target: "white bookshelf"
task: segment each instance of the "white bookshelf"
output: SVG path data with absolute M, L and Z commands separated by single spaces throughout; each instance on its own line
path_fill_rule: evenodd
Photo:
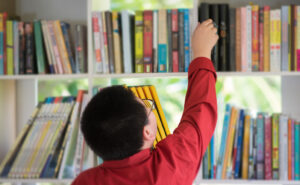
M 50 74 L 40 75 L 22 75 L 0 76 L 0 163 L 13 144 L 18 134 L 28 118 L 37 103 L 38 91 L 38 80 L 56 80 L 58 84 L 62 80 L 67 80 L 88 79 L 89 91 L 91 95 L 93 85 L 95 79 L 132 78 L 187 78 L 187 73 L 183 72 L 175 73 L 144 73 L 122 74 L 94 74 L 93 69 L 93 59 L 91 13 L 94 10 L 105 10 L 109 9 L 110 0 L 53 0 L 49 1 L 31 0 L 14 0 L 15 12 L 22 17 L 23 20 L 46 19 L 57 19 L 64 20 L 71 23 L 82 23 L 87 25 L 88 29 L 88 73 L 84 74 L 70 74 L 54 75 Z M 217 72 L 218 77 L 234 77 L 238 78 L 247 77 L 280 77 L 282 84 L 281 93 L 282 91 L 282 112 L 300 120 L 300 72 Z M 300 184 L 300 181 L 272 181 L 250 180 L 203 180 L 200 174 L 194 184 L 281 184 L 285 185 L 292 184 Z M 65 184 L 70 184 L 73 179 L 10 179 L 0 178 L 0 183 L 29 184 L 42 183 Z M 199 2 L 218 3 L 229 3 L 231 7 L 237 7 L 248 4 L 251 0 L 194 0 L 194 7 L 198 7 Z M 271 5 L 272 8 L 285 4 L 300 4 L 300 0 L 252 0 L 251 2 L 261 5 Z M 197 16 L 197 8 L 194 8 L 194 15 Z M 0 2 L 8 2 L 5 0 L 0 0 Z M 194 21 L 196 25 L 197 17 Z

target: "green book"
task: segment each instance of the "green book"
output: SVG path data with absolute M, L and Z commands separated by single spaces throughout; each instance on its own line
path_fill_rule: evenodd
M 45 54 L 43 46 L 43 38 L 42 33 L 41 22 L 39 21 L 35 21 L 34 24 L 34 31 L 35 49 L 36 54 L 37 68 L 39 74 L 45 74 L 46 72 L 45 63 Z
M 13 22 L 12 20 L 8 20 L 7 22 L 6 31 L 7 32 L 6 36 L 7 42 L 6 46 L 7 60 L 7 75 L 11 75 L 15 74 L 13 72 L 14 65 L 13 67 L 14 62 L 14 58 L 13 41 Z

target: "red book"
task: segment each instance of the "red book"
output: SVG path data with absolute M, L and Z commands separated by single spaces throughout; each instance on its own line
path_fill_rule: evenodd
M 172 49 L 173 67 L 173 72 L 178 72 L 179 70 L 179 61 L 178 48 L 179 50 L 178 43 L 179 34 L 178 31 L 178 11 L 179 10 L 175 9 L 173 10 L 172 11 Z
M 252 8 L 252 71 L 258 71 L 259 67 L 259 9 L 258 5 L 253 5 Z
M 263 7 L 259 9 L 259 71 L 264 71 L 264 9 Z
M 265 179 L 268 180 L 272 180 L 272 121 L 270 116 L 266 116 L 265 119 Z
M 3 52 L 4 50 L 3 57 L 3 63 L 4 75 L 8 74 L 7 73 L 7 60 L 6 45 L 6 26 L 7 16 L 7 12 L 4 12 L 3 15 Z
M 153 72 L 153 59 L 152 55 L 153 43 L 153 11 L 147 10 L 149 11 L 144 11 L 144 43 L 143 41 L 144 47 L 143 45 L 144 51 L 144 72 L 149 73 L 149 72 Z

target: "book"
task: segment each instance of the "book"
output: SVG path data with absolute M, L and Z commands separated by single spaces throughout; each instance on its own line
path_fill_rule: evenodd
M 179 9 L 178 12 L 178 25 L 179 39 L 178 44 L 179 42 L 179 55 L 178 60 L 179 58 L 178 62 L 179 66 L 179 72 L 184 72 L 185 67 L 184 64 L 185 66 L 184 59 L 185 61 L 184 54 L 184 14 L 183 10 Z
M 279 114 L 273 114 L 272 119 L 272 171 L 273 179 L 279 179 Z
M 184 11 L 184 49 L 185 53 L 184 54 L 185 58 L 184 62 L 185 60 L 185 65 L 184 72 L 188 72 L 189 65 L 191 61 L 190 60 L 190 32 L 189 28 L 190 30 L 189 19 L 189 10 L 187 9 L 182 10 Z
M 112 17 L 112 13 L 108 11 L 106 11 L 105 14 L 105 18 L 106 32 L 107 38 L 108 54 L 108 58 L 109 72 L 111 73 L 115 73 L 115 60 L 114 49 L 113 32 Z
M 236 71 L 241 71 L 242 57 L 241 48 L 242 50 L 241 43 L 242 40 L 241 35 L 242 29 L 241 24 L 242 26 L 241 19 L 241 13 L 242 9 L 240 8 L 236 8 L 236 18 L 235 37 L 235 44 L 236 52 L 235 50 L 236 56 L 235 54 L 236 67 Z
M 295 180 L 299 180 L 300 178 L 300 159 L 299 155 L 297 155 L 300 151 L 299 152 L 300 145 L 299 147 L 300 143 L 299 141 L 300 139 L 300 124 L 297 122 L 294 123 L 295 130 L 294 137 L 295 137 L 294 146 L 295 146 L 294 151 L 295 156 L 294 163 L 294 178 Z
M 257 5 L 252 5 L 252 71 L 258 71 L 259 69 L 259 6 Z
M 237 50 L 235 46 L 236 46 L 236 14 L 236 10 L 232 8 L 230 8 L 229 11 L 229 34 L 230 44 L 229 46 L 231 49 L 229 53 L 229 70 L 232 71 L 236 71 L 236 50 Z
M 265 134 L 264 133 L 265 143 L 264 142 L 265 150 L 264 157 L 265 163 L 264 162 L 265 169 L 264 167 L 265 178 L 263 179 L 270 180 L 271 180 L 273 176 L 272 175 L 272 121 L 270 116 L 268 115 L 267 114 L 264 118 Z
M 247 5 L 246 8 L 246 54 L 247 52 L 246 56 L 247 66 L 247 71 L 250 72 L 252 71 L 252 38 L 252 7 L 251 5 Z
M 270 13 L 270 56 L 270 71 L 273 72 L 279 72 L 281 69 L 281 20 L 281 10 L 279 9 L 275 9 L 277 10 L 271 10 Z
M 264 6 L 264 39 L 264 68 L 263 68 L 265 72 L 271 71 L 270 70 L 270 7 L 268 6 Z
M 122 33 L 123 43 L 122 41 L 123 55 L 124 69 L 124 73 L 132 73 L 133 71 L 134 53 L 134 46 L 133 41 L 134 37 L 133 37 L 132 33 L 131 33 L 134 27 L 133 26 L 134 16 L 132 12 L 126 10 L 122 10 L 124 11 L 121 11 Z
M 234 172 L 234 178 L 240 178 L 240 170 L 242 162 L 242 154 L 244 153 L 242 143 L 243 145 L 244 129 L 245 119 L 244 110 L 240 110 L 239 117 L 237 133 L 238 133 L 236 138 L 237 140 L 237 153 Z
M 297 25 L 297 42 L 296 40 L 297 45 L 296 50 L 296 55 L 298 55 L 294 58 L 298 58 L 296 60 L 297 67 L 297 70 L 295 71 L 300 71 L 300 36 L 299 38 L 300 32 L 300 26 L 298 22 Z M 300 20 L 300 7 L 299 5 L 296 7 L 297 11 L 296 9 L 297 13 L 297 21 Z
M 221 71 L 227 71 L 229 68 L 229 49 L 228 51 L 229 45 L 229 26 L 228 19 L 229 5 L 227 4 L 221 4 L 220 6 L 219 4 L 220 12 L 220 52 L 219 58 L 220 56 L 219 63 L 219 67 Z
M 297 6 L 295 5 L 291 5 L 291 71 L 297 71 L 297 20 Z
M 280 115 L 279 120 L 279 160 L 279 179 L 282 180 L 288 180 L 288 140 L 288 117 L 285 115 Z
M 100 27 L 99 23 L 101 18 L 100 16 L 100 12 L 92 12 L 92 22 L 93 34 L 93 38 L 94 52 L 93 52 L 95 55 L 95 72 L 98 73 L 103 73 L 104 71 L 103 57 L 101 53 L 101 50 L 103 46 L 100 45 L 102 44 L 101 39 Z
M 37 70 L 39 74 L 45 74 L 46 72 L 46 61 L 44 53 L 44 46 L 42 38 L 43 37 L 42 32 L 41 24 L 40 21 L 35 21 L 33 25 L 34 27 L 34 38 L 36 49 L 35 51 L 36 53 Z
M 25 39 L 26 47 L 26 64 L 25 66 L 26 70 L 26 74 L 34 74 L 35 72 L 34 56 L 34 52 L 33 29 L 33 25 L 30 23 L 25 23 L 25 35 L 26 41 Z
M 79 71 L 77 70 L 74 58 L 74 55 L 71 47 L 71 43 L 69 29 L 70 31 L 70 26 L 69 24 L 64 22 L 60 22 L 60 24 L 64 40 L 65 45 L 67 52 L 68 58 L 69 56 L 69 61 L 71 68 L 71 72 L 74 73 L 79 73 Z
M 249 115 L 245 115 L 245 123 L 244 130 L 243 147 L 243 151 L 242 168 L 242 179 L 248 179 L 248 163 L 249 147 L 249 134 L 250 130 L 251 118 Z
M 265 155 L 264 157 L 265 152 L 264 147 L 265 149 L 264 140 L 265 142 L 264 131 L 265 133 L 264 124 L 264 114 L 262 113 L 258 113 L 257 116 L 256 126 L 257 130 L 256 140 L 257 144 L 257 154 L 256 163 L 256 175 L 257 179 L 264 179 L 264 161 Z
M 157 10 L 153 10 L 153 72 L 158 72 L 158 12 Z
M 25 35 L 24 26 L 24 22 L 19 22 L 18 25 L 18 30 L 19 34 L 18 32 L 19 37 L 18 42 L 19 40 L 19 74 L 24 74 L 25 72 Z
M 13 47 L 14 45 L 13 50 L 14 59 L 13 66 L 13 74 L 19 74 L 19 40 L 18 42 L 19 36 L 18 25 L 18 21 L 13 21 L 13 44 L 14 42 Z
M 292 139 L 291 144 L 292 146 L 291 153 L 292 157 L 291 155 L 291 160 L 292 166 L 291 164 L 292 178 L 294 181 L 295 177 L 295 124 L 294 120 L 292 120 L 291 125 L 292 131 L 291 137 Z
M 104 73 L 109 73 L 109 60 L 108 45 L 107 32 L 107 28 L 106 21 L 105 12 L 101 12 L 101 16 L 100 14 L 101 20 L 99 20 L 100 32 L 101 33 L 102 31 L 102 37 L 103 49 L 101 50 L 103 58 L 104 66 Z
M 289 69 L 289 41 L 290 41 L 289 37 L 290 29 L 289 18 L 290 6 L 282 6 L 281 9 L 281 53 L 281 70 L 284 71 L 288 71 Z
M 13 20 L 7 20 L 6 25 L 6 44 L 7 62 L 7 75 L 13 75 L 14 73 L 14 42 Z
M 259 71 L 264 71 L 264 7 L 260 7 L 259 10 Z
M 4 46 L 3 48 L 4 42 L 4 25 L 3 27 L 4 21 L 4 14 L 2 13 L 0 13 L 0 75 L 4 75 Z
M 173 9 L 171 12 L 172 18 L 171 27 L 172 25 L 172 45 L 169 45 L 172 50 L 172 58 L 170 58 L 170 61 L 172 61 L 172 68 L 171 68 L 173 72 L 179 72 L 179 33 L 178 16 L 178 11 L 177 9 Z
M 170 10 L 167 10 L 167 31 L 168 47 L 169 45 L 168 50 L 168 72 L 173 72 L 173 59 L 172 52 L 173 48 L 172 39 L 172 10 L 168 9 Z
M 112 16 L 113 34 L 114 47 L 115 63 L 115 73 L 122 73 L 123 71 L 122 51 L 121 48 L 121 29 L 119 25 L 119 13 L 114 11 L 113 13 L 112 11 Z
M 77 69 L 77 71 L 80 71 L 80 73 L 86 73 L 87 71 L 88 66 L 87 65 L 87 55 L 86 36 L 86 30 L 85 26 L 81 25 L 75 25 L 75 61 Z
M 153 12 L 149 10 L 148 11 L 144 11 L 144 22 L 143 20 L 144 26 L 143 43 L 143 47 L 144 59 L 143 57 L 144 63 L 144 70 L 142 70 L 146 73 L 149 73 L 153 71 L 153 64 L 152 51 L 153 45 L 152 47 L 153 41 Z
M 240 8 L 241 14 L 240 18 L 241 26 L 241 59 L 241 70 L 242 72 L 246 72 L 248 71 L 247 54 L 247 13 L 246 7 L 242 7 Z
M 290 119 L 288 119 L 288 180 L 292 180 L 292 120 Z
M 136 12 L 135 21 L 135 72 L 138 73 L 143 73 L 144 71 L 143 51 L 143 13 L 142 11 L 138 11 Z
M 248 162 L 249 166 L 248 164 L 248 179 L 255 179 L 254 168 L 255 164 L 254 166 L 254 157 L 253 159 L 254 153 L 254 140 L 255 136 L 254 129 L 254 125 L 256 121 L 255 119 L 251 119 L 249 131 L 249 147 Z
M 167 34 L 167 11 L 165 10 L 158 10 L 158 20 L 159 18 L 158 27 L 158 72 L 168 72 L 168 57 L 167 53 L 168 49 Z M 184 10 L 181 10 L 183 13 L 184 15 Z M 184 41 L 184 45 L 185 47 L 185 43 Z
M 3 72 L 6 76 L 7 72 L 7 27 L 6 29 L 7 25 L 7 19 L 8 15 L 7 12 L 5 12 L 1 15 L 3 15 Z

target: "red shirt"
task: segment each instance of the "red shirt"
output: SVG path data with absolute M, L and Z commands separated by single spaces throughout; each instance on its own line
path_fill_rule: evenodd
M 148 149 L 143 150 L 125 159 L 116 161 L 106 161 L 101 165 L 83 172 L 75 179 L 72 185 L 163 185 L 188 185 L 192 184 L 196 176 L 201 163 L 202 158 L 209 143 L 214 131 L 217 119 L 217 106 L 215 85 L 216 79 L 216 74 L 212 63 L 208 58 L 201 57 L 193 60 L 189 67 L 188 76 L 188 87 L 185 100 L 184 111 L 179 126 L 175 129 L 174 133 L 168 136 L 156 145 L 156 149 L 152 150 Z

